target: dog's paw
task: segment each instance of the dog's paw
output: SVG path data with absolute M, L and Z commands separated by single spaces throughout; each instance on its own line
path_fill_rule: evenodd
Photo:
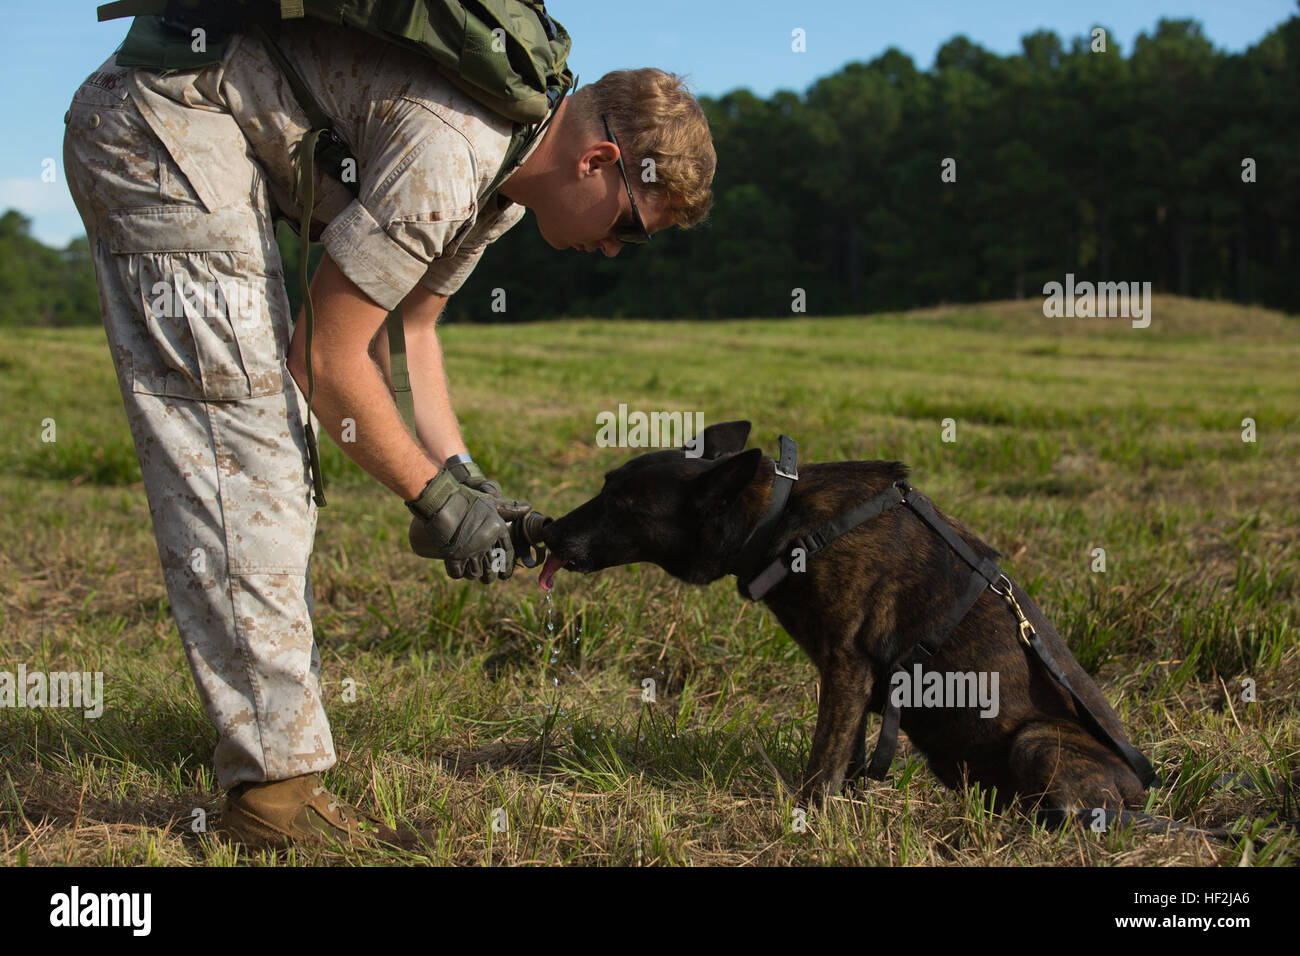
M 865 767 L 854 773 L 847 773 L 842 784 L 842 792 L 849 793 L 859 794 L 863 793 L 867 790 L 869 781 L 867 777 Z
M 811 810 L 822 808 L 828 800 L 839 792 L 839 786 L 831 787 L 827 785 L 827 781 L 815 780 L 807 780 L 800 789 L 796 802 L 798 806 Z

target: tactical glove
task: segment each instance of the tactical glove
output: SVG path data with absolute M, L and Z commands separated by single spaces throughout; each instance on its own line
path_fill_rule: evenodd
M 499 515 L 502 519 L 508 522 L 520 519 L 532 509 L 529 503 L 504 497 L 500 484 L 487 478 L 476 463 L 466 456 L 460 455 L 450 456 L 444 465 L 461 484 L 489 495 L 493 498 Z
M 514 565 L 514 553 L 508 529 L 490 495 L 459 483 L 448 469 L 443 469 L 428 483 L 418 498 L 405 503 L 415 516 L 410 531 L 412 549 L 421 555 L 445 559 L 448 575 L 453 578 L 475 578 L 486 584 L 495 576 L 503 580 L 512 576 Z M 493 571 L 494 563 L 503 570 Z

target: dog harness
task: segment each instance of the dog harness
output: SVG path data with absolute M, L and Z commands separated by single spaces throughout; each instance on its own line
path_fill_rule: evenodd
M 813 532 L 797 537 L 763 568 L 763 559 L 772 553 L 772 539 L 797 475 L 797 443 L 787 435 L 780 435 L 780 458 L 773 462 L 775 471 L 772 491 L 766 511 L 741 548 L 733 567 L 743 594 L 757 602 L 791 573 L 792 553 L 801 548 L 808 558 L 827 547 L 833 540 L 895 506 L 903 505 L 925 523 L 972 571 L 969 583 L 934 629 L 925 635 L 890 667 L 890 675 L 911 671 L 937 655 L 948 637 L 987 589 L 1002 597 L 1017 621 L 1020 642 L 1071 697 L 1082 724 L 1099 740 L 1121 756 L 1146 787 L 1161 783 L 1147 758 L 1131 744 L 1110 734 L 1070 683 L 1068 677 L 1044 645 L 1016 599 L 1012 580 L 990 559 L 981 557 L 938 515 L 929 499 L 904 480 L 897 480 L 875 496 L 847 510 Z M 882 725 L 866 775 L 879 781 L 886 777 L 896 749 L 901 713 L 888 694 L 882 713 Z

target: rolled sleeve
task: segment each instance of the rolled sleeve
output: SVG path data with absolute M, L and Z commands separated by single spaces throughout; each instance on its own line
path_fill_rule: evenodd
M 478 180 L 476 155 L 463 134 L 424 107 L 400 97 L 389 101 L 391 110 L 369 143 L 359 196 L 322 232 L 321 241 L 341 270 L 374 302 L 390 311 L 398 305 L 428 271 L 430 264 L 455 252 L 462 238 L 467 238 L 478 211 L 476 196 Z
M 487 223 L 481 220 L 470 231 L 453 255 L 433 261 L 418 283 L 433 293 L 448 296 L 457 292 L 477 265 L 488 245 L 514 226 L 524 215 L 524 207 L 514 203 Z
M 428 263 L 413 255 L 388 235 L 362 203 L 358 200 L 353 202 L 322 234 L 321 240 L 327 252 L 347 277 L 366 295 L 380 306 L 390 311 L 396 307 L 427 270 Z

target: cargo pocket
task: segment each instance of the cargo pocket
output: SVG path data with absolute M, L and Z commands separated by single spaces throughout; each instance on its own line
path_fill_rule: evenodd
M 252 208 L 207 212 L 195 204 L 125 208 L 110 213 L 107 234 L 123 283 L 135 302 L 129 327 L 114 330 L 130 355 L 132 391 L 195 400 L 234 400 L 281 393 L 287 388 L 282 361 L 287 352 L 289 333 L 288 305 L 279 271 L 266 262 L 266 246 L 258 216 Z

